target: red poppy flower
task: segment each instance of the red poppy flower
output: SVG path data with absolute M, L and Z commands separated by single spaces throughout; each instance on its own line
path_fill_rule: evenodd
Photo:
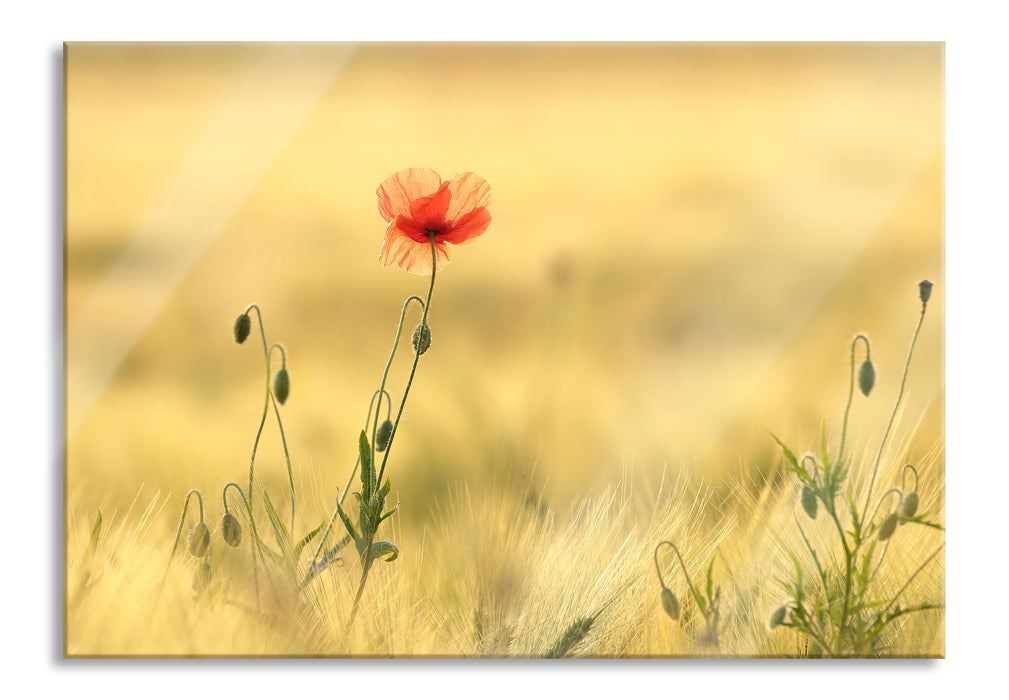
M 451 260 L 447 244 L 459 245 L 467 242 L 482 234 L 489 227 L 491 198 L 490 187 L 483 178 L 471 172 L 458 173 L 448 180 L 442 181 L 438 174 L 429 169 L 410 168 L 390 176 L 377 189 L 379 211 L 384 219 L 389 222 L 379 259 L 380 264 L 383 268 L 395 263 L 408 272 L 421 275 L 432 274 L 431 237 L 434 241 L 438 271 Z

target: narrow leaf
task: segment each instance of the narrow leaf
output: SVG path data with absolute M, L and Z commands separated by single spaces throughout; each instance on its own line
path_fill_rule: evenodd
M 263 494 L 269 518 L 282 553 L 287 553 L 289 542 L 289 535 L 274 507 L 267 492 L 264 490 Z

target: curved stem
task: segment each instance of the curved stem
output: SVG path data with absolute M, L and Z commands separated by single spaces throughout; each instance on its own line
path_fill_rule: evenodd
M 410 302 L 415 300 L 424 308 L 424 301 L 415 294 L 406 299 L 403 305 L 397 331 L 391 351 L 385 367 L 379 389 L 373 393 L 372 402 L 377 394 L 382 393 L 389 399 L 389 405 L 391 409 L 391 398 L 385 388 L 389 370 L 397 349 L 406 315 Z M 341 506 L 346 496 L 350 492 L 350 488 L 360 462 L 360 458 L 358 455 L 339 502 Z M 368 416 L 365 423 L 365 428 L 371 422 L 372 410 L 371 402 L 369 406 Z M 377 427 L 372 430 L 372 446 L 374 444 Z M 376 410 L 376 424 L 378 413 Z
M 906 475 L 908 470 L 912 471 L 914 475 L 914 487 L 912 491 L 916 492 L 918 488 L 918 479 L 919 481 L 918 472 L 912 464 L 906 464 L 902 471 L 902 482 L 901 491 L 906 493 L 906 489 L 904 488 L 906 481 Z
M 271 394 L 270 396 L 275 413 L 282 442 L 289 480 L 290 489 L 291 493 L 290 497 L 291 515 L 291 527 L 290 532 L 293 537 L 295 524 L 295 488 L 293 480 L 293 472 L 285 435 L 276 399 Z
M 904 391 L 910 363 L 917 338 L 923 322 L 927 304 L 923 303 L 920 317 L 914 332 L 908 352 L 898 395 L 879 449 L 874 465 L 869 485 L 866 494 L 865 504 L 863 507 L 863 513 L 867 508 L 870 500 L 875 479 L 885 444 L 892 428 Z
M 818 465 L 815 458 L 810 455 L 806 454 L 802 458 L 799 463 L 804 466 L 806 461 L 808 460 L 812 461 L 813 467 L 812 474 L 813 482 L 818 485 L 817 479 L 818 471 Z
M 247 492 L 250 505 L 250 519 L 254 520 L 253 512 L 251 508 L 254 480 L 254 472 L 255 458 L 268 410 L 271 393 L 270 386 L 269 361 L 269 353 L 261 311 L 256 304 L 251 304 L 246 308 L 246 313 L 255 308 L 260 330 L 266 368 L 265 394 L 263 411 L 254 442 L 250 458 L 248 486 Z M 259 601 L 258 570 L 255 542 L 249 542 L 252 555 L 255 588 L 258 607 Z
M 269 359 L 269 354 L 261 312 L 257 305 L 252 304 L 247 308 L 246 313 L 251 309 L 255 309 L 260 328 L 266 369 L 266 381 L 263 412 L 261 418 L 254 441 L 250 458 L 249 477 L 249 481 L 247 491 L 250 502 L 252 500 L 255 458 L 269 406 L 269 401 L 271 393 L 270 388 Z
M 701 611 L 705 613 L 705 607 L 704 603 L 692 582 L 690 578 L 680 552 L 674 543 L 663 539 L 656 547 L 654 553 L 654 558 L 657 571 L 659 574 L 660 584 L 665 588 L 657 558 L 659 548 L 663 545 L 667 545 L 672 547 L 678 558 L 689 588 Z
M 382 479 L 393 443 L 403 412 L 416 370 L 420 355 L 415 347 L 413 365 L 406 385 L 397 416 L 390 434 L 389 441 L 384 454 L 382 464 L 377 479 L 377 484 L 381 489 Z M 429 235 L 432 253 L 432 272 L 427 299 L 424 305 L 421 327 L 425 327 L 430 307 L 436 275 L 437 261 L 437 252 L 433 235 Z M 374 457 L 374 445 L 372 445 L 372 452 Z
M 889 490 L 881 496 L 874 509 L 872 514 L 866 522 L 871 524 L 879 508 L 887 497 L 892 493 L 896 493 L 898 496 L 898 508 L 900 503 L 900 499 L 902 496 L 902 490 L 895 487 Z
M 194 495 L 198 498 L 200 517 L 200 521 L 204 522 L 204 508 L 202 496 L 197 489 L 191 489 L 186 495 L 176 537 L 170 555 L 168 564 L 170 564 L 174 557 L 180 540 L 185 521 L 190 499 Z
M 870 348 L 868 339 L 862 334 L 858 334 L 853 339 L 851 345 L 850 375 L 849 392 L 844 415 L 839 451 L 838 452 L 838 464 L 842 463 L 849 414 L 853 396 L 854 382 L 855 347 L 859 339 L 862 339 L 866 348 L 866 359 L 870 361 L 871 357 Z

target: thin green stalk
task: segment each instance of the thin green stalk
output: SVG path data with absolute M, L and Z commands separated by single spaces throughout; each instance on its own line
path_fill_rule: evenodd
M 372 403 L 376 394 L 388 396 L 385 386 L 390 368 L 398 346 L 408 307 L 411 301 L 415 300 L 423 306 L 425 302 L 416 295 L 412 295 L 406 299 L 403 306 L 394 342 L 384 370 L 379 390 L 373 394 Z M 360 462 L 360 457 L 358 456 L 339 501 L 341 506 L 346 496 L 350 492 L 350 488 Z M 370 403 L 365 425 L 366 427 L 371 420 L 372 412 Z M 377 426 L 372 430 L 372 445 L 374 445 Z M 375 414 L 377 423 L 378 410 Z
M 705 605 L 690 578 L 686 567 L 679 550 L 673 542 L 667 540 L 663 540 L 656 546 L 653 556 L 660 581 L 660 585 L 665 589 L 665 586 L 657 558 L 659 548 L 664 544 L 673 548 L 681 564 L 682 569 L 690 590 L 703 614 L 705 611 Z
M 376 480 L 377 486 L 381 489 L 382 479 L 393 442 L 409 393 L 421 353 L 415 348 L 413 365 L 405 388 L 397 416 L 384 453 L 381 469 Z M 364 556 L 364 563 L 361 577 L 347 626 L 348 631 L 354 621 L 373 562 L 372 548 L 375 532 L 369 528 Z M 432 268 L 430 284 L 421 322 L 421 327 L 425 326 L 430 306 L 437 269 L 437 251 L 433 234 L 428 234 L 432 252 Z M 375 447 L 373 438 L 370 448 L 372 455 L 372 464 L 374 464 Z M 403 317 L 401 316 L 400 327 L 397 332 L 397 342 L 403 323 Z M 380 389 L 384 392 L 385 374 Z M 387 363 L 386 373 L 389 371 Z M 376 424 L 378 412 L 376 410 Z
M 898 395 L 879 449 L 874 465 L 862 512 L 867 510 L 881 457 L 887 440 L 894 423 L 895 417 L 902 398 L 906 383 L 910 363 L 917 338 L 923 322 L 927 304 L 923 302 L 921 314 L 914 333 L 908 352 Z
M 853 396 L 855 367 L 855 347 L 859 339 L 862 339 L 866 348 L 866 359 L 870 361 L 870 347 L 868 339 L 863 334 L 858 334 L 853 339 L 851 344 L 850 363 L 850 380 L 848 397 L 844 414 L 838 458 L 838 464 L 842 463 L 849 414 Z
M 415 348 L 414 360 L 395 421 L 390 435 L 389 442 L 384 453 L 382 464 L 377 479 L 378 485 L 381 489 L 382 479 L 391 449 L 405 406 L 416 370 L 420 355 Z M 429 235 L 432 253 L 432 272 L 427 299 L 424 305 L 421 327 L 425 326 L 429 312 L 436 274 L 437 252 L 435 245 L 434 235 Z M 374 443 L 372 449 L 374 455 Z
M 246 308 L 246 313 L 255 308 L 261 333 L 266 371 L 265 391 L 263 411 L 254 442 L 250 458 L 249 476 L 247 493 L 251 506 L 254 480 L 254 467 L 256 454 L 269 407 L 269 401 L 271 396 L 269 368 L 269 353 L 261 311 L 256 304 L 251 304 Z M 250 541 L 250 549 L 252 557 L 257 606 L 259 605 L 258 569 L 255 544 Z M 250 517 L 252 512 L 250 507 Z
M 185 497 L 183 510 L 181 515 L 176 537 L 170 555 L 168 564 L 170 564 L 174 557 L 179 543 L 184 526 L 190 498 L 195 494 L 199 503 L 200 521 L 204 521 L 204 508 L 202 496 L 197 489 L 191 489 Z M 166 566 L 166 575 L 168 569 Z

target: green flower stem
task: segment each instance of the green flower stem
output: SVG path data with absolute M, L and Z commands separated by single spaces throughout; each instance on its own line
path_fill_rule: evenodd
M 168 564 L 170 564 L 174 557 L 179 543 L 184 525 L 190 499 L 194 494 L 196 496 L 199 504 L 200 520 L 202 523 L 204 520 L 204 506 L 202 496 L 197 489 L 191 489 L 187 494 L 184 501 L 184 505 L 180 519 L 176 537 L 170 555 Z
M 385 386 L 390 368 L 398 346 L 406 315 L 410 302 L 415 300 L 423 306 L 425 302 L 416 295 L 412 295 L 406 299 L 403 305 L 394 343 L 384 370 L 379 390 L 373 393 L 372 402 L 377 394 L 384 394 L 387 398 L 391 407 L 391 400 Z M 341 506 L 345 498 L 350 491 L 350 487 L 360 462 L 360 457 L 358 456 L 343 492 L 339 502 Z M 371 419 L 372 414 L 370 402 L 368 416 L 366 420 L 366 428 Z M 374 445 L 377 426 L 372 430 L 372 445 Z M 377 424 L 378 410 L 375 414 Z
M 281 420 L 278 406 L 276 400 L 271 393 L 271 400 L 275 413 L 284 451 L 291 494 L 290 498 L 291 512 L 291 527 L 290 531 L 293 536 L 295 529 L 295 488 L 293 480 L 293 474 L 284 431 Z
M 841 616 L 838 626 L 837 650 L 833 656 L 840 656 L 843 650 L 844 637 L 847 627 L 848 617 L 851 601 L 853 578 L 853 553 L 848 545 L 847 538 L 837 516 L 832 502 L 828 510 L 838 531 L 845 557 L 845 590 Z
M 245 311 L 246 315 L 250 310 L 255 309 L 260 328 L 266 369 L 266 374 L 264 404 L 262 415 L 256 434 L 250 458 L 248 486 L 247 493 L 251 505 L 253 491 L 255 458 L 268 410 L 271 393 L 270 386 L 269 361 L 269 353 L 261 311 L 257 304 L 250 304 Z M 254 541 L 250 541 L 250 549 L 252 556 L 254 579 L 257 602 L 257 607 L 259 603 L 258 570 L 256 552 L 256 546 Z M 255 520 L 250 507 L 250 520 Z
M 362 574 L 347 625 L 348 632 L 353 624 L 374 559 L 372 548 L 375 532 L 369 528 L 369 532 L 363 533 L 366 538 Z M 382 479 L 397 429 L 402 416 L 419 360 L 420 354 L 415 347 L 413 365 L 402 397 L 396 420 L 393 425 L 388 444 L 385 449 L 381 468 L 376 481 L 377 488 L 381 488 Z M 429 233 L 432 255 L 432 267 L 430 284 L 421 322 L 421 327 L 426 326 L 437 270 L 437 252 L 434 235 Z M 375 449 L 374 438 L 377 427 L 378 412 L 376 409 L 372 441 L 370 446 L 373 466 L 375 462 Z M 379 389 L 383 392 L 388 371 L 395 349 L 395 344 Z M 397 345 L 402 328 L 404 316 L 402 314 L 397 334 Z M 404 303 L 404 314 L 406 308 Z
M 894 487 L 889 490 L 881 496 L 876 505 L 871 516 L 866 522 L 871 524 L 879 508 L 890 494 L 895 493 L 898 495 L 898 506 L 899 508 L 901 498 L 903 493 L 901 489 Z
M 663 544 L 672 547 L 678 558 L 689 588 L 692 595 L 695 599 L 702 613 L 705 613 L 705 604 L 693 584 L 690 578 L 680 552 L 674 543 L 670 541 L 664 540 L 659 543 L 655 548 L 653 557 L 660 582 L 660 585 L 664 588 L 666 587 L 664 583 L 657 557 L 659 549 Z
M 913 335 L 908 352 L 898 395 L 879 449 L 874 465 L 869 485 L 866 493 L 865 504 L 862 510 L 866 511 L 870 500 L 878 468 L 887 439 L 893 426 L 897 411 L 901 401 L 905 387 L 910 363 L 915 345 L 924 319 L 927 304 L 923 302 L 921 314 Z
M 229 488 L 236 490 L 241 498 L 249 523 L 253 542 L 261 549 L 263 545 L 261 538 L 259 536 L 252 513 L 252 508 L 249 500 L 236 482 L 228 482 L 224 487 L 222 491 L 222 498 L 224 505 L 225 513 L 230 513 L 227 497 L 227 493 Z M 262 556 L 262 551 L 259 555 Z
M 415 347 L 413 364 L 393 427 L 390 435 L 388 444 L 384 452 L 382 463 L 377 480 L 378 487 L 381 488 L 382 480 L 390 452 L 394 441 L 416 370 L 420 355 Z M 421 327 L 425 326 L 429 313 L 436 275 L 437 252 L 435 244 L 434 235 L 429 235 L 432 253 L 432 272 L 427 299 L 424 305 Z M 374 442 L 372 442 L 372 451 L 374 456 Z
M 911 491 L 916 492 L 918 488 L 918 472 L 912 464 L 906 464 L 902 471 L 902 482 L 901 491 L 907 493 L 905 487 L 907 471 L 910 470 L 914 475 L 914 487 Z
M 857 334 L 853 339 L 851 345 L 850 378 L 849 392 L 844 415 L 839 451 L 838 452 L 838 464 L 842 463 L 849 414 L 853 396 L 855 368 L 855 347 L 859 338 L 864 342 L 866 349 L 866 360 L 871 360 L 870 346 L 867 337 L 861 334 Z

